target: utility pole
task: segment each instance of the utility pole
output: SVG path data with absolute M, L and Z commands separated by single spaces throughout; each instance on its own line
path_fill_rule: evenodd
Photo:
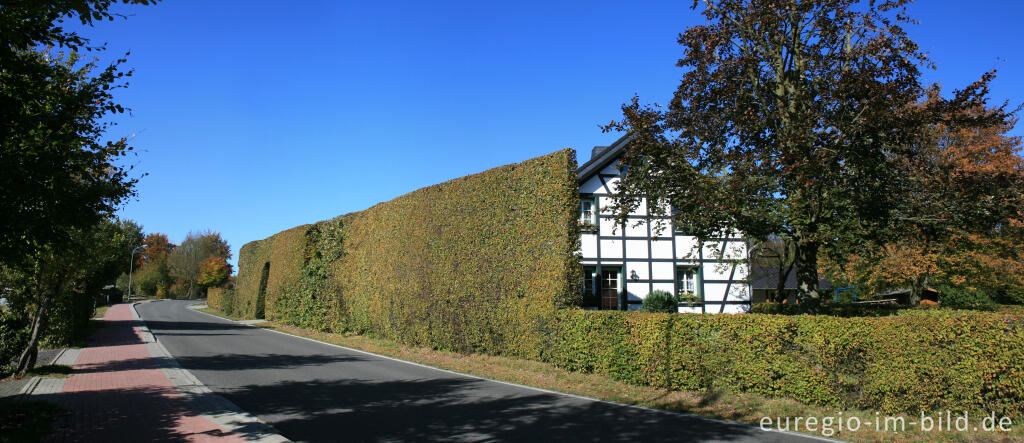
M 130 262 L 129 282 L 128 287 L 128 296 L 126 302 L 130 302 L 131 297 L 132 279 L 133 268 L 134 260 L 134 255 L 137 250 L 145 246 L 145 244 L 140 244 L 142 245 L 137 246 L 132 250 Z

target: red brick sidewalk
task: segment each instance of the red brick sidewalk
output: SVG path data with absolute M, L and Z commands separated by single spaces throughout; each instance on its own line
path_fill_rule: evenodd
M 105 323 L 90 340 L 89 347 L 82 349 L 74 365 L 74 369 L 56 400 L 59 406 L 72 412 L 46 441 L 245 441 L 227 432 L 216 424 L 188 409 L 182 394 L 176 390 L 161 369 L 161 361 L 152 357 L 138 332 L 129 303 L 111 306 L 103 319 Z

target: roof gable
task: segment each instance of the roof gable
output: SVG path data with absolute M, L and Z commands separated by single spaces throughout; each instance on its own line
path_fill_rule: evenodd
M 606 167 L 620 157 L 630 138 L 628 134 L 620 138 L 610 145 L 605 147 L 600 146 L 594 147 L 591 158 L 585 163 L 579 166 L 577 170 L 578 177 L 578 181 L 582 183 Z

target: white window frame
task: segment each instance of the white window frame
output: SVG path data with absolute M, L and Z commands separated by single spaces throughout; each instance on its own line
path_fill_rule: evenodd
M 692 292 L 699 300 L 703 301 L 703 294 L 701 290 L 701 277 L 700 266 L 676 266 L 676 294 L 678 295 L 684 293 L 684 287 L 688 282 L 692 287 Z M 692 275 L 692 279 L 687 277 Z
M 585 197 L 581 196 L 580 198 L 579 221 L 581 225 L 590 225 L 596 230 L 598 226 L 598 214 L 599 210 L 598 199 L 596 196 L 592 197 Z M 589 205 L 589 209 L 585 207 Z M 589 211 L 589 215 L 586 214 Z

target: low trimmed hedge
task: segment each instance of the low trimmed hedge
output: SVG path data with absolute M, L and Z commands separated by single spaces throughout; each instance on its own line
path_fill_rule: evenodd
M 231 295 L 227 289 L 215 287 L 207 288 L 207 306 L 222 312 L 233 312 L 233 308 L 228 304 L 235 300 Z
M 878 409 L 886 413 L 915 413 L 921 410 L 983 410 L 1020 418 L 1024 409 L 1024 323 L 1020 315 L 934 310 L 878 318 L 843 318 L 824 316 L 657 314 L 622 312 L 567 310 L 559 312 L 557 326 L 551 330 L 550 350 L 544 354 L 550 362 L 570 370 L 601 373 L 628 382 L 682 390 L 723 390 L 792 398 L 805 403 L 843 407 Z

